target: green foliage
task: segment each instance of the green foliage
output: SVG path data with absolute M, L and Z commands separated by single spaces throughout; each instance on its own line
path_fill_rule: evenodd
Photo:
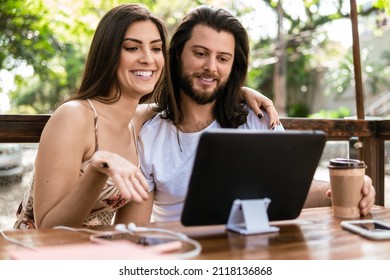
M 293 104 L 289 107 L 288 114 L 289 117 L 308 117 L 309 113 L 310 113 L 310 109 L 307 104 L 301 103 L 296 103 L 294 104 Z
M 256 88 L 265 95 L 271 99 L 273 99 L 273 89 L 272 91 L 273 84 L 272 79 L 273 65 L 265 65 L 265 66 L 254 68 L 251 69 L 248 73 L 246 85 L 247 86 L 251 88 Z
M 388 14 L 390 14 L 390 0 L 376 0 L 374 3 L 374 7 L 379 8 L 377 9 L 382 9 Z
M 149 8 L 156 14 L 165 21 L 169 33 L 171 36 L 179 23 L 179 22 L 188 11 L 193 8 L 200 5 L 212 4 L 213 0 L 179 0 L 181 1 L 173 0 L 155 0 L 153 5 L 148 5 Z
M 365 78 L 365 82 L 371 94 L 377 94 L 381 93 L 386 89 L 390 89 L 390 48 L 382 54 L 382 61 L 373 63 L 369 61 L 371 51 L 366 49 L 362 49 L 361 56 L 362 74 Z M 325 89 L 325 94 L 339 96 L 343 94 L 348 87 L 353 86 L 354 67 L 352 53 L 348 52 L 339 64 L 329 70 L 325 75 L 325 84 L 328 85 Z
M 303 108 L 308 107 L 313 95 L 316 94 L 315 87 L 316 79 L 314 78 L 320 63 L 316 58 L 318 55 L 317 50 L 326 48 L 326 36 L 320 27 L 336 19 L 348 17 L 348 14 L 344 14 L 340 8 L 341 2 L 332 3 L 336 6 L 333 13 L 327 14 L 318 13 L 322 2 L 318 0 L 303 0 L 305 16 L 296 16 L 292 15 L 282 7 L 282 12 L 284 25 L 288 27 L 283 35 L 285 48 L 284 51 L 286 58 L 286 75 L 287 101 L 286 108 L 290 108 L 287 115 L 304 115 L 308 113 Z M 276 45 L 275 40 L 269 42 L 270 38 L 262 39 L 254 45 L 254 49 L 261 48 L 261 52 L 254 52 L 262 57 L 256 57 L 257 60 L 265 60 L 270 57 L 275 57 L 274 64 L 277 60 Z M 269 86 L 272 82 L 274 74 L 273 71 L 263 71 L 267 76 L 260 79 L 254 77 L 254 73 L 249 76 L 248 84 L 253 85 L 258 89 L 270 88 L 271 92 L 270 95 L 275 97 L 275 94 Z M 277 13 L 278 5 L 280 1 L 270 0 L 263 1 Z M 302 88 L 308 89 L 303 94 Z
M 79 80 L 84 62 L 84 58 L 80 53 L 76 51 L 73 45 L 66 44 L 64 51 L 50 61 L 48 69 L 51 69 L 43 79 L 43 75 L 34 75 L 33 77 L 23 78 L 17 75 L 16 83 L 18 87 L 16 91 L 10 93 L 13 108 L 17 108 L 19 113 L 33 112 L 36 113 L 51 113 L 55 107 L 55 105 L 71 95 L 74 91 Z
M 55 37 L 47 16 L 50 13 L 41 0 L 32 1 L 18 0 L 3 0 L 0 6 L 0 63 L 2 69 L 11 70 L 17 67 L 24 61 L 33 66 L 36 73 L 44 74 L 48 71 L 47 66 L 48 60 L 55 56 L 56 52 L 61 50 L 61 46 Z
M 325 34 L 321 32 L 321 27 L 335 20 L 345 18 L 349 18 L 349 11 L 343 8 L 343 1 L 302 0 L 299 4 L 303 3 L 305 15 L 301 16 L 290 14 L 283 5 L 282 12 L 284 26 L 287 27 L 283 37 L 285 38 L 285 54 L 287 57 L 287 65 L 286 86 L 288 92 L 286 108 L 290 108 L 289 114 L 295 114 L 295 103 L 309 105 L 313 99 L 313 95 L 318 94 L 316 90 L 316 83 L 317 79 L 315 77 L 317 70 L 322 68 L 321 60 L 321 56 L 327 57 L 328 62 L 330 57 L 339 56 L 337 48 L 333 48 L 327 45 L 328 41 Z M 332 69 L 326 76 L 325 90 L 327 94 L 332 94 L 341 95 L 346 88 L 350 86 L 353 79 L 353 64 L 352 57 L 349 53 L 342 62 L 339 67 Z M 270 76 L 259 79 L 255 77 L 257 71 L 249 76 L 248 84 L 258 89 L 262 89 L 268 86 L 274 75 L 273 71 L 265 71 L 261 74 Z M 269 48 L 269 51 L 254 52 L 263 56 L 256 56 L 256 60 L 264 60 L 268 57 L 277 57 L 276 50 L 276 43 L 264 44 L 260 39 L 259 43 L 254 47 Z M 368 15 L 374 12 L 379 8 L 389 10 L 389 0 L 377 0 L 377 6 L 365 10 L 359 9 L 359 15 L 363 16 Z M 375 67 L 366 67 L 366 73 L 370 80 L 370 84 L 373 86 L 379 81 L 378 72 Z M 278 4 L 283 2 L 280 0 L 264 0 L 265 3 L 277 13 Z M 328 8 L 326 13 L 321 12 L 321 8 L 325 2 L 327 2 Z M 303 87 L 309 89 L 303 95 L 301 89 Z M 384 77 L 379 79 L 384 84 Z M 333 9 L 329 9 L 330 4 L 334 6 Z M 272 93 L 268 95 L 274 96 L 278 93 Z M 381 71 L 387 73 L 389 71 Z M 386 69 L 383 64 L 383 69 Z
M 48 5 L 55 3 L 57 1 L 41 1 L 7 0 L 0 5 L 0 31 L 0 43 L 2 47 L 0 62 L 3 69 L 10 70 L 15 69 L 25 64 L 32 66 L 34 73 L 32 77 L 16 76 L 15 81 L 17 89 L 10 93 L 13 112 L 27 113 L 48 113 L 52 111 L 56 103 L 73 90 L 80 74 L 84 59 L 82 34 L 88 34 L 85 28 L 87 23 L 80 23 L 82 32 L 76 32 L 66 20 L 66 8 L 54 14 L 55 10 L 52 6 L 50 11 Z
M 390 89 L 390 48 L 389 48 L 381 54 L 381 61 L 378 63 L 365 63 L 364 72 L 366 76 L 367 81 L 373 94 L 377 94 L 381 93 L 386 90 Z
M 345 107 L 341 107 L 337 109 L 339 110 L 320 110 L 319 112 L 309 115 L 309 118 L 320 119 L 324 119 L 332 118 L 330 119 L 344 118 L 350 116 L 351 116 L 351 112 L 349 108 Z
M 16 90 L 9 93 L 13 113 L 51 113 L 55 108 L 57 104 L 75 92 L 80 79 L 88 49 L 95 29 L 99 21 L 108 10 L 117 5 L 131 2 L 144 4 L 163 18 L 168 18 L 170 23 L 168 25 L 172 31 L 177 23 L 188 9 L 201 4 L 211 4 L 211 0 L 200 0 L 196 1 L 186 0 L 181 1 L 167 0 L 160 1 L 154 0 L 133 1 L 125 0 L 86 0 L 82 1 L 76 0 L 63 1 L 59 0 L 1 0 L 0 5 L 0 69 L 12 70 L 24 65 L 32 66 L 34 71 L 33 76 L 20 75 L 15 77 Z
M 257 89 L 269 98 L 274 99 L 273 92 L 273 79 L 272 81 L 274 65 L 275 61 L 273 51 L 274 46 L 271 38 L 267 37 L 265 38 L 261 38 L 258 42 L 254 42 L 252 47 L 251 54 L 251 63 L 247 77 L 246 86 Z
M 348 87 L 352 85 L 352 78 L 354 69 L 352 53 L 350 52 L 346 54 L 346 55 L 338 65 L 330 69 L 325 74 L 325 83 L 328 87 L 325 87 L 325 95 L 331 95 L 340 96 Z
M 22 65 L 30 65 L 35 73 L 30 77 L 16 76 L 17 89 L 9 94 L 12 100 L 13 112 L 28 113 L 51 113 L 56 104 L 72 94 L 76 90 L 93 33 L 101 17 L 111 8 L 122 3 L 136 2 L 143 3 L 166 21 L 170 35 L 186 11 L 201 4 L 217 4 L 212 0 L 142 0 L 83 0 L 0 0 L 0 69 L 9 70 L 16 69 Z M 292 104 L 309 104 L 308 100 L 313 92 L 309 91 L 303 95 L 301 91 L 302 86 L 310 89 L 313 82 L 311 75 L 317 66 L 313 53 L 313 46 L 324 47 L 326 40 L 318 42 L 318 27 L 335 19 L 349 16 L 337 8 L 333 14 L 323 15 L 317 12 L 322 1 L 316 0 L 304 0 L 306 17 L 293 17 L 284 10 L 284 20 L 289 26 L 286 36 L 288 101 Z M 276 49 L 274 39 L 268 38 L 261 38 L 252 43 L 251 55 L 251 65 L 247 81 L 248 86 L 258 89 L 273 99 L 273 75 Z M 351 74 L 350 61 L 346 63 L 332 83 L 336 89 L 344 89 Z M 252 10 L 241 5 L 245 0 L 238 1 L 218 1 L 218 5 L 228 7 L 239 18 Z M 376 0 L 377 7 L 388 11 L 389 0 Z M 275 0 L 263 0 L 267 5 L 275 10 L 279 1 Z M 379 69 L 371 65 L 366 75 L 377 73 Z M 293 114 L 301 114 L 295 106 L 287 104 Z M 389 71 L 383 64 L 381 74 L 389 76 Z M 343 1 L 333 1 L 335 5 Z M 372 75 L 372 82 L 377 78 Z

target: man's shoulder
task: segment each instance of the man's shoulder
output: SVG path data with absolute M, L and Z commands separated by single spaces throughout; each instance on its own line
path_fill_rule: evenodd
M 264 111 L 262 111 L 263 115 L 263 117 L 261 120 L 249 107 L 248 109 L 248 113 L 245 124 L 242 125 L 242 128 L 251 129 L 256 129 L 267 130 L 269 125 L 269 118 L 268 114 Z
M 166 120 L 161 117 L 162 115 L 162 113 L 159 113 L 157 114 L 147 121 L 146 121 L 142 127 L 142 130 L 147 129 L 153 126 L 157 126 L 164 122 L 168 121 Z
M 268 114 L 265 110 L 261 109 L 263 116 L 261 119 L 249 108 L 248 109 L 248 114 L 245 123 L 238 128 L 245 129 L 268 130 L 272 130 L 270 128 L 270 118 Z M 278 125 L 273 131 L 284 131 L 284 129 L 282 125 Z
M 162 118 L 162 113 L 159 113 L 149 120 L 142 126 L 140 134 L 140 137 L 147 135 L 149 136 L 156 135 L 161 132 L 162 129 L 171 125 L 171 123 L 169 120 Z

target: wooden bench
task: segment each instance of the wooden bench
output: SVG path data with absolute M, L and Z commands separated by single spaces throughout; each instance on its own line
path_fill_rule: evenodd
M 327 135 L 327 140 L 342 141 L 348 141 L 353 137 L 358 138 L 363 145 L 359 152 L 360 158 L 365 161 L 368 167 L 366 172 L 372 179 L 377 193 L 376 204 L 384 206 L 385 196 L 385 153 L 384 142 L 390 140 L 390 120 L 361 120 L 327 119 L 289 118 L 282 118 L 281 121 L 285 129 L 298 130 L 323 130 Z M 41 133 L 50 115 L 6 115 L 0 115 L 0 143 L 39 143 Z

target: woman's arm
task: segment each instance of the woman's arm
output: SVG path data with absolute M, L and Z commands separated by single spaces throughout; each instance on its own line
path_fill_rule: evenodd
M 150 222 L 152 211 L 153 204 L 154 200 L 154 191 L 151 191 L 147 200 L 140 203 L 134 202 L 133 201 L 128 203 L 124 206 L 119 209 L 118 210 L 115 217 L 115 224 L 127 224 L 131 222 L 139 226 L 147 226 Z
M 34 189 L 34 212 L 36 225 L 39 229 L 62 225 L 77 227 L 81 226 L 90 212 L 108 178 L 112 178 L 124 197 L 140 201 L 147 198 L 147 185 L 141 172 L 137 170 L 136 166 L 118 155 L 109 152 L 99 151 L 94 154 L 95 146 L 95 132 L 93 128 L 93 112 L 81 102 L 73 101 L 60 106 L 47 123 L 42 134 L 35 164 Z M 83 176 L 80 175 L 82 161 L 91 158 L 91 162 L 85 170 Z M 131 178 L 132 174 L 137 177 Z
M 88 170 L 88 176 L 83 177 L 83 185 L 80 184 L 80 175 L 81 163 L 86 153 L 92 155 L 94 147 L 88 143 L 94 143 L 92 131 L 89 125 L 92 124 L 93 114 L 79 102 L 70 102 L 62 105 L 55 111 L 47 123 L 42 133 L 35 163 L 34 194 L 34 208 L 35 220 L 37 227 L 49 227 L 60 225 L 80 226 L 87 216 L 91 209 L 94 201 L 96 200 L 100 190 L 92 185 L 99 185 L 102 187 L 107 177 L 92 170 Z
M 264 108 L 267 112 L 270 118 L 270 127 L 273 128 L 280 124 L 279 116 L 273 104 L 272 100 L 253 89 L 246 87 L 242 87 L 242 90 L 245 101 L 250 108 L 261 118 L 263 117 L 260 107 Z

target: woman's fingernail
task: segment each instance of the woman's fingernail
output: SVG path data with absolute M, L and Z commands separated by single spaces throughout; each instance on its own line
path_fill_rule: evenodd
M 258 115 L 257 115 L 260 120 L 264 118 L 263 117 L 262 113 L 258 113 Z

